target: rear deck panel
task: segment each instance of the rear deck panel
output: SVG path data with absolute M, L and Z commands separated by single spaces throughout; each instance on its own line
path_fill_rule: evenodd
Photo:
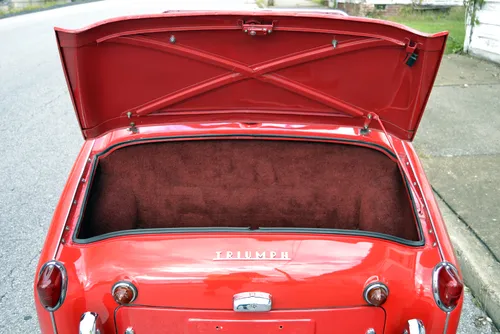
M 337 334 L 364 334 L 370 327 L 378 333 L 383 333 L 384 327 L 385 313 L 382 308 L 372 307 L 358 307 L 312 310 L 274 311 L 266 313 L 250 313 L 244 314 L 228 311 L 182 310 L 139 307 L 121 307 L 115 314 L 118 333 L 123 333 L 127 328 L 132 327 L 138 333 L 158 334 L 162 333 L 177 334 L 247 334 L 329 334 L 333 332 Z

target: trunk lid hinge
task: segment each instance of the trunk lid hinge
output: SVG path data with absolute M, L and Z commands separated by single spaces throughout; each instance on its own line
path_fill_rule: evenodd
M 406 52 L 407 56 L 406 56 L 404 61 L 410 68 L 414 65 L 418 58 L 418 54 L 416 53 L 417 45 L 419 44 L 408 39 L 406 39 L 405 48 L 406 46 Z
M 367 135 L 370 132 L 369 127 L 370 124 L 374 114 L 369 112 L 364 121 L 364 123 L 363 127 L 360 132 L 362 136 L 363 135 Z
M 133 134 L 139 133 L 138 132 L 138 130 L 136 126 L 135 122 L 130 122 L 129 126 L 131 126 L 127 129 Z M 127 112 L 127 118 L 130 119 L 131 119 L 132 114 L 131 112 Z

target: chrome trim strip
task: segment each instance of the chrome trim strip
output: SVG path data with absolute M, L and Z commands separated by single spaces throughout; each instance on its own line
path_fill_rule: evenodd
M 67 224 L 68 219 L 71 211 L 73 209 L 73 205 L 69 205 L 69 207 L 64 220 L 63 224 L 61 224 L 61 230 L 59 234 L 58 243 L 55 249 L 54 253 L 52 257 L 53 260 L 56 260 L 57 254 L 59 250 L 61 243 L 62 238 L 65 231 L 65 227 Z M 94 140 L 86 155 L 85 160 L 88 161 L 90 155 L 95 144 L 95 140 Z M 75 188 L 71 197 L 71 202 L 72 204 L 75 199 L 75 197 L 81 183 L 79 183 L 79 185 L 75 187 Z M 87 163 L 85 164 L 82 169 L 80 174 L 79 175 L 78 180 L 81 180 L 85 172 Z
M 380 288 L 386 291 L 387 296 L 389 296 L 389 290 L 387 286 L 384 283 L 380 282 L 375 282 L 366 286 L 363 293 L 363 297 L 366 302 L 370 305 L 374 305 L 368 300 L 368 294 L 372 289 L 376 288 Z
M 456 308 L 456 306 L 447 308 L 442 303 L 439 296 L 438 283 L 438 278 L 440 270 L 447 267 L 452 269 L 459 277 L 458 272 L 458 271 L 454 265 L 448 262 L 440 262 L 434 267 L 432 277 L 432 288 L 434 299 L 439 308 L 445 312 L 449 314 L 449 312 L 450 312 Z
M 45 268 L 51 265 L 56 267 L 60 270 L 62 278 L 61 290 L 61 294 L 57 304 L 52 308 L 46 307 L 45 308 L 45 309 L 52 313 L 51 314 L 55 311 L 61 306 L 65 299 L 67 290 L 68 278 L 66 270 L 63 264 L 59 262 L 54 260 L 50 260 L 43 265 L 42 266 L 39 272 L 37 282 L 38 285 L 41 275 Z
M 57 334 L 57 328 L 55 320 L 54 313 L 52 312 L 49 313 L 50 315 L 53 331 L 54 334 Z
M 114 292 L 116 288 L 121 287 L 128 287 L 132 290 L 133 294 L 131 301 L 127 304 L 131 304 L 137 297 L 138 293 L 137 289 L 134 285 L 134 284 L 128 281 L 117 281 L 113 286 L 111 290 L 111 293 L 114 299 Z
M 428 203 L 426 199 L 423 195 L 422 187 L 419 179 L 416 174 L 414 166 L 411 160 L 412 159 L 408 159 L 408 162 L 418 187 L 420 190 L 421 197 L 430 223 L 433 231 L 434 231 L 434 237 L 436 241 L 439 253 L 442 261 L 446 261 L 439 238 L 437 235 L 435 225 L 432 216 L 430 212 Z M 402 143 L 402 146 L 404 150 L 407 157 L 409 156 L 406 147 L 404 143 Z M 402 169 L 405 166 L 401 166 Z
M 448 329 L 449 322 L 450 316 L 450 312 L 448 312 L 446 316 L 445 325 L 444 327 L 443 334 L 446 334 Z

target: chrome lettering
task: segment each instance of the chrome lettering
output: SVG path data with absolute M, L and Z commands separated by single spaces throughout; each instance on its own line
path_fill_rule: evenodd
M 291 260 L 289 256 L 289 252 L 285 251 L 278 252 L 276 251 L 250 251 L 215 251 L 216 256 L 212 260 L 279 260 Z

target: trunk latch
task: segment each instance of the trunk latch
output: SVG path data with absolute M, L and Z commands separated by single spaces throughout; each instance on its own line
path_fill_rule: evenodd
M 418 59 L 418 55 L 416 52 L 417 47 L 417 43 L 415 42 L 413 42 L 408 39 L 406 45 L 406 53 L 407 55 L 405 59 L 405 63 L 410 67 L 412 67 L 417 60 Z
M 240 25 L 241 23 L 242 30 L 250 36 L 265 35 L 272 33 L 274 25 L 274 22 L 270 24 L 263 24 L 258 21 L 253 20 L 245 22 L 241 21 Z

